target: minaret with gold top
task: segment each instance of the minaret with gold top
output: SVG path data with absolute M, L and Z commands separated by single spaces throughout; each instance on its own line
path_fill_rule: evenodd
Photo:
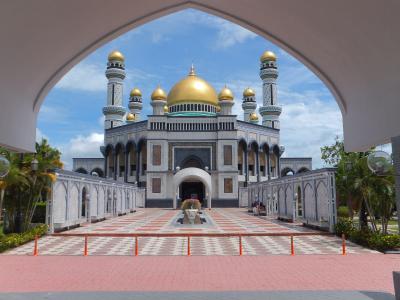
M 165 110 L 164 109 L 167 103 L 167 96 L 163 89 L 159 86 L 152 92 L 151 97 L 151 105 L 153 108 L 153 115 L 164 115 Z
M 234 104 L 234 96 L 231 90 L 225 85 L 225 86 L 221 91 L 218 96 L 219 104 L 220 109 L 221 107 L 220 115 L 231 115 L 232 113 L 232 107 Z
M 263 82 L 263 106 L 258 109 L 262 117 L 262 124 L 265 126 L 276 129 L 280 129 L 280 124 L 279 117 L 281 113 L 282 109 L 278 104 L 277 91 L 277 76 L 278 78 L 277 60 L 276 56 L 273 52 L 269 51 L 265 51 L 260 58 L 260 76 Z
M 257 115 L 255 113 L 257 106 L 256 100 L 255 97 L 255 92 L 249 87 L 245 89 L 243 93 L 243 97 L 242 108 L 244 112 L 244 116 L 243 120 L 246 122 L 251 122 L 255 121 L 251 119 L 251 116 Z
M 105 74 L 108 80 L 107 97 L 107 105 L 103 107 L 103 113 L 105 117 L 104 125 L 105 129 L 117 127 L 123 125 L 123 119 L 126 112 L 123 106 L 123 81 L 126 75 L 125 70 L 124 60 L 124 56 L 118 51 L 114 51 L 109 54 L 108 58 L 107 67 Z
M 137 88 L 133 88 L 130 93 L 129 103 L 128 106 L 130 111 L 127 115 L 126 119 L 127 123 L 131 123 L 140 121 L 140 115 L 142 108 L 142 95 L 141 91 Z

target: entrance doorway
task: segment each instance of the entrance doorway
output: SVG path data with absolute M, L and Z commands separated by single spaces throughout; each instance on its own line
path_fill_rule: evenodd
M 188 199 L 198 199 L 202 204 L 203 206 L 204 194 L 205 194 L 204 189 L 204 185 L 202 182 L 198 181 L 186 181 L 181 183 L 180 188 L 180 197 L 181 201 Z

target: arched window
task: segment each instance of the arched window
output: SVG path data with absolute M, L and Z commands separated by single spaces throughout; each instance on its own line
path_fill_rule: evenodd
M 83 187 L 82 191 L 81 204 L 81 217 L 86 217 L 87 211 L 87 194 L 86 187 Z
M 303 216 L 303 212 L 302 195 L 300 185 L 297 189 L 297 200 L 296 198 L 297 206 L 297 215 L 298 217 L 302 217 Z

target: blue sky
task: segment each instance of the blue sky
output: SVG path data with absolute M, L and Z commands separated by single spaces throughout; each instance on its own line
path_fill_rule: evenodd
M 187 74 L 193 61 L 197 74 L 209 82 L 219 91 L 225 84 L 233 90 L 236 102 L 233 110 L 242 119 L 241 100 L 243 89 L 249 86 L 255 90 L 258 104 L 262 104 L 261 81 L 259 77 L 259 57 L 265 49 L 274 51 L 278 57 L 279 74 L 278 83 L 278 99 L 283 108 L 281 119 L 281 143 L 286 149 L 285 156 L 313 157 L 314 168 L 323 166 L 320 157 L 320 146 L 333 143 L 336 134 L 342 136 L 342 121 L 340 111 L 333 97 L 323 83 L 303 65 L 278 47 L 261 37 L 231 22 L 191 9 L 166 16 L 132 30 L 100 48 L 91 54 L 64 76 L 47 96 L 38 117 L 38 138 L 46 137 L 52 145 L 61 149 L 66 168 L 71 168 L 71 157 L 101 157 L 99 147 L 103 141 L 103 121 L 102 108 L 106 102 L 106 79 L 104 74 L 108 53 L 116 49 L 122 52 L 125 56 L 127 76 L 124 87 L 124 104 L 127 108 L 129 92 L 134 86 L 140 88 L 143 94 L 144 107 L 143 117 L 150 113 L 150 93 L 159 84 L 167 93 L 173 85 Z

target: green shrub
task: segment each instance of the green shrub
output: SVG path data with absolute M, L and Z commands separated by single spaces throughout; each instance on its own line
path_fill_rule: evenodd
M 356 227 L 353 222 L 352 219 L 348 218 L 339 218 L 337 223 L 336 224 L 335 228 L 335 232 L 338 236 L 342 236 L 340 235 L 345 234 L 346 237 L 349 237 L 353 232 L 357 230 Z
M 382 251 L 394 249 L 400 247 L 400 235 L 396 234 L 392 235 L 372 232 L 371 230 L 367 229 L 360 230 L 354 224 L 352 220 L 348 218 L 339 218 L 337 223 L 335 227 L 335 231 L 338 236 L 345 234 L 346 239 L 348 239 L 353 242 L 362 246 L 370 248 L 375 250 Z
M 195 199 L 187 199 L 183 201 L 181 207 L 182 210 L 194 208 L 192 209 L 201 209 L 201 204 L 199 200 Z
M 348 207 L 346 206 L 339 206 L 337 210 L 337 214 L 339 218 L 348 218 L 350 216 Z
M 396 234 L 397 235 L 386 235 L 379 233 L 375 233 L 370 235 L 367 242 L 369 247 L 376 250 L 381 251 L 394 249 L 398 247 L 400 247 L 400 235 Z
M 35 235 L 40 236 L 44 235 L 47 231 L 47 225 L 43 224 L 41 224 L 23 233 L 17 234 L 19 233 L 14 233 L 6 235 L 0 237 L 0 253 L 12 248 L 19 246 L 28 242 L 35 239 Z

